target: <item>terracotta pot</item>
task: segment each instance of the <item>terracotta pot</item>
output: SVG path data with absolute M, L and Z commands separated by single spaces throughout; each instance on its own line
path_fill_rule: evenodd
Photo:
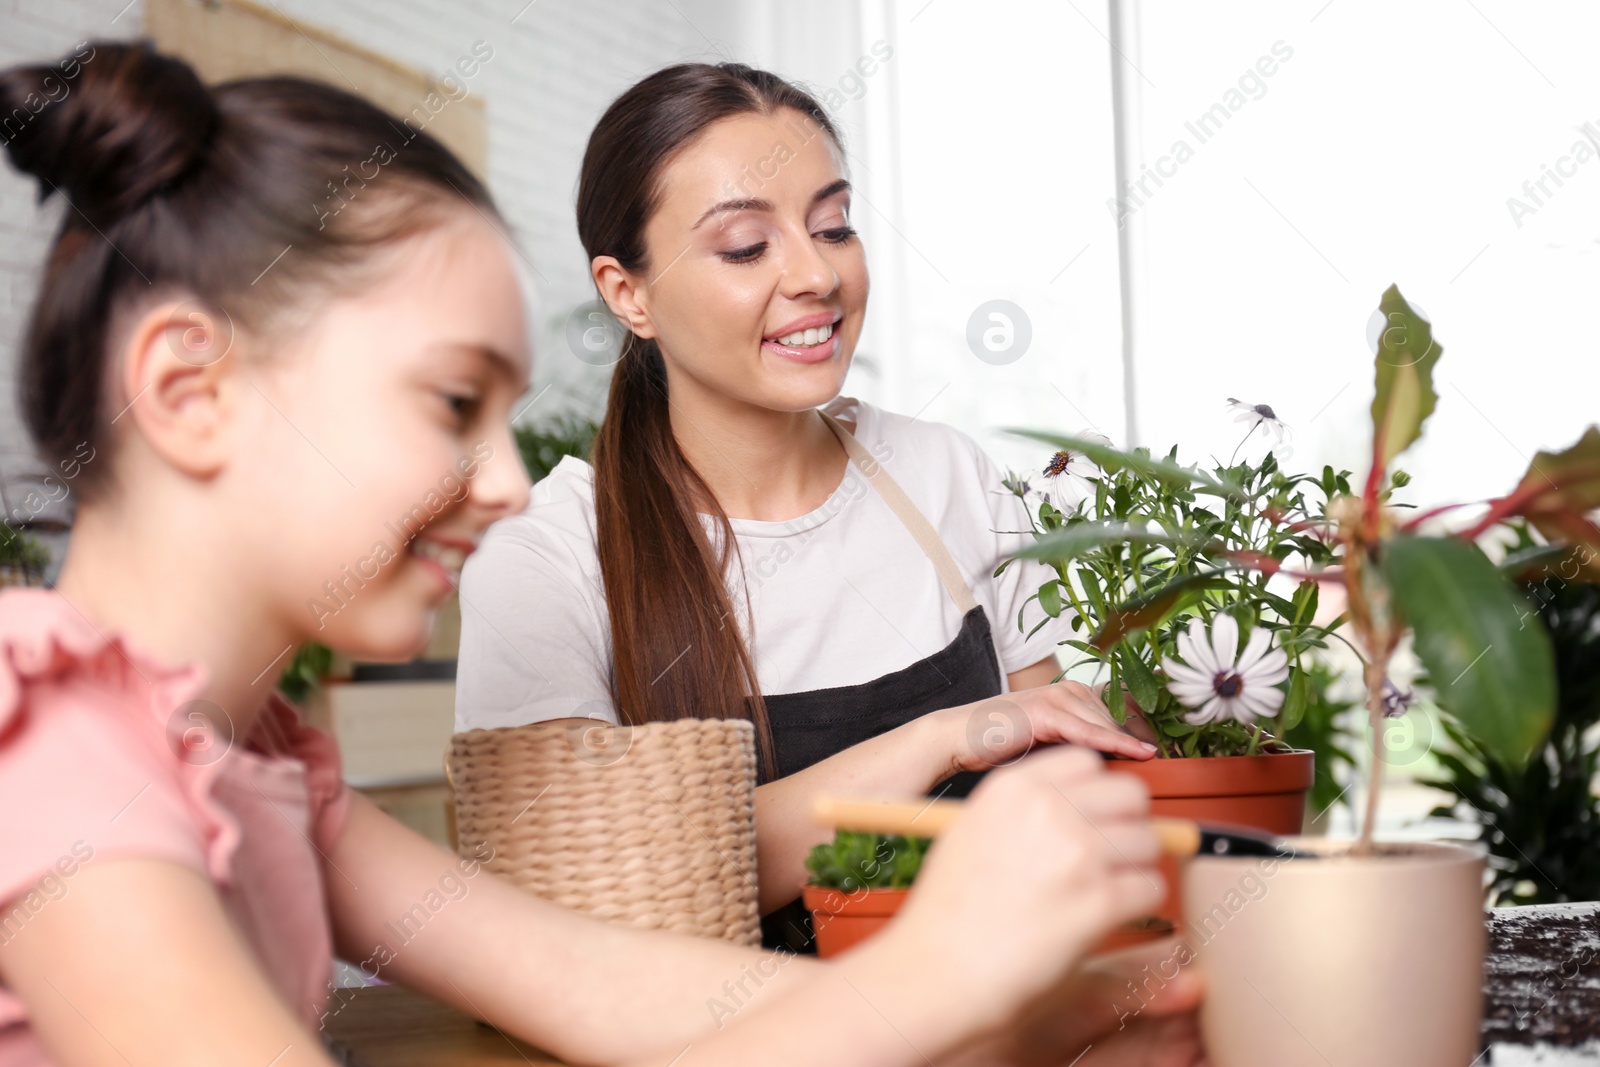
M 1149 943 L 1173 936 L 1175 926 L 1170 922 L 1153 916 L 1117 927 L 1105 936 L 1091 952 L 1096 955 L 1117 951 L 1137 945 Z
M 1484 959 L 1487 945 L 1484 899 L 1485 851 L 1481 845 L 1389 844 L 1372 857 L 1351 858 L 1348 843 L 1301 837 L 1295 845 L 1328 857 L 1297 862 L 1203 856 L 1188 864 L 1183 878 L 1187 925 L 1183 940 L 1205 977 L 1207 992 L 1201 1011 L 1202 1036 L 1213 1067 L 1467 1067 L 1479 1054 Z
M 1151 790 L 1152 814 L 1212 823 L 1249 827 L 1280 835 L 1294 835 L 1302 832 L 1306 798 L 1314 777 L 1314 753 L 1308 750 L 1252 756 L 1154 759 L 1143 761 L 1107 759 L 1107 770 L 1139 776 Z M 1156 916 L 1177 925 L 1183 915 L 1179 864 L 1173 857 L 1163 856 L 1160 868 L 1169 891 Z
M 886 924 L 901 907 L 909 894 L 910 889 L 872 889 L 850 893 L 845 891 L 807 885 L 803 891 L 804 906 L 812 912 L 818 957 L 826 958 L 838 955 L 874 934 Z
M 896 914 L 910 893 L 910 889 L 876 890 L 853 894 L 808 885 L 804 890 L 804 904 L 811 911 L 819 958 L 833 957 L 873 935 Z M 1172 923 L 1154 917 L 1126 924 L 1111 931 L 1093 950 L 1096 954 L 1107 953 L 1171 937 L 1175 931 Z

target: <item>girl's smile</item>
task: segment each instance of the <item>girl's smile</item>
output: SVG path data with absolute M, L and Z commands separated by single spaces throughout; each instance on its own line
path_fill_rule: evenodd
M 428 570 L 438 578 L 444 591 L 448 592 L 458 587 L 462 568 L 467 558 L 476 547 L 473 542 L 439 536 L 417 536 L 409 545 L 409 553 L 423 568 Z

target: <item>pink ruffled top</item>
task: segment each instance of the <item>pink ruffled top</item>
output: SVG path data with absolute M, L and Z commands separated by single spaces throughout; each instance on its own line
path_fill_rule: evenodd
M 342 781 L 337 746 L 328 735 L 304 724 L 293 705 L 274 692 L 249 738 L 231 737 L 226 715 L 197 697 L 207 681 L 202 666 L 167 666 L 125 637 L 105 635 L 53 589 L 0 589 L 0 923 L 0 942 L 25 935 L 31 917 L 69 893 L 73 878 L 86 867 L 133 856 L 173 861 L 205 874 L 271 983 L 314 1033 L 326 1005 L 332 974 L 332 941 L 319 853 L 331 853 L 344 823 L 350 795 Z M 49 1064 L 31 1032 L 24 1003 L 0 985 L 0 1065 Z

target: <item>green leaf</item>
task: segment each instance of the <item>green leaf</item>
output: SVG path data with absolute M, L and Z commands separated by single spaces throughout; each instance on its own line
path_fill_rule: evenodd
M 1155 709 L 1160 698 L 1161 684 L 1141 655 L 1126 644 L 1119 646 L 1118 657 L 1123 669 L 1123 677 L 1131 694 L 1140 707 L 1148 712 Z
M 1521 514 L 1550 541 L 1571 546 L 1562 560 L 1563 577 L 1574 578 L 1581 571 L 1590 582 L 1600 580 L 1600 528 L 1585 515 L 1600 506 L 1600 430 L 1591 425 L 1571 447 L 1559 453 L 1538 452 L 1512 496 L 1526 498 L 1513 512 Z
M 1145 629 L 1157 624 L 1171 613 L 1206 591 L 1233 588 L 1230 582 L 1213 574 L 1197 574 L 1184 576 L 1139 596 L 1129 599 L 1109 612 L 1107 620 L 1093 636 L 1090 643 L 1104 651 L 1130 633 Z
M 1319 583 L 1314 580 L 1307 580 L 1302 582 L 1297 589 L 1293 599 L 1293 612 L 1289 619 L 1297 627 L 1309 624 L 1315 616 L 1318 604 L 1319 592 Z
M 833 842 L 815 846 L 808 855 L 805 865 L 811 873 L 810 884 L 852 892 L 864 888 L 902 888 L 912 885 L 927 851 L 929 839 L 838 830 Z
M 1134 542 L 1170 545 L 1202 543 L 1195 539 L 1176 537 L 1157 529 L 1151 529 L 1120 522 L 1081 522 L 1039 537 L 1030 546 L 1017 553 L 1018 557 L 1058 561 L 1065 561 L 1109 545 Z
M 1105 692 L 1104 701 L 1113 718 L 1119 725 L 1125 723 L 1127 718 L 1127 712 L 1120 672 L 1118 663 L 1113 659 L 1110 664 L 1110 679 Z
M 1546 737 L 1555 713 L 1554 659 L 1549 639 L 1543 627 L 1523 624 L 1528 603 L 1475 545 L 1455 538 L 1405 537 L 1394 538 L 1384 549 L 1380 566 L 1399 612 L 1415 633 L 1415 651 L 1433 681 L 1439 705 L 1451 713 L 1474 737 L 1512 766 L 1522 767 Z
M 1539 451 L 1534 457 L 1517 488 L 1533 494 L 1522 513 L 1569 507 L 1582 513 L 1600 508 L 1600 428 L 1590 425 L 1572 446 L 1558 453 Z
M 1217 478 L 1197 468 L 1183 466 L 1171 461 L 1155 459 L 1146 454 L 1119 450 L 1092 440 L 1022 429 L 1007 429 L 1010 433 L 1083 455 L 1107 472 L 1113 474 L 1126 470 L 1136 475 L 1168 486 L 1186 488 L 1194 486 L 1196 491 L 1242 500 L 1246 495 L 1243 489 L 1234 482 Z
M 1382 296 L 1379 309 L 1383 316 L 1383 327 L 1377 342 L 1375 394 L 1371 410 L 1374 428 L 1375 464 L 1386 468 L 1390 461 L 1419 438 L 1423 422 L 1433 411 L 1438 397 L 1432 384 L 1433 368 L 1443 351 L 1433 337 L 1431 324 L 1416 313 L 1401 295 L 1397 287 L 1392 284 Z
M 1062 608 L 1061 590 L 1059 581 L 1054 580 L 1040 587 L 1038 597 L 1042 608 L 1051 619 L 1059 616 Z
M 1499 565 L 1499 570 L 1509 578 L 1532 577 L 1531 572 L 1542 567 L 1547 571 L 1549 564 L 1562 560 L 1571 554 L 1572 550 L 1569 546 L 1562 544 L 1544 544 L 1530 546 L 1507 554 Z
M 1274 731 L 1281 735 L 1297 726 L 1303 719 L 1307 704 L 1309 678 L 1305 671 L 1297 667 L 1292 671 L 1288 691 Z

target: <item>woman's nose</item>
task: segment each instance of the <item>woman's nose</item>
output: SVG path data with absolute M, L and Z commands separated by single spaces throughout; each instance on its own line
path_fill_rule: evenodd
M 784 295 L 791 299 L 808 295 L 828 295 L 838 288 L 839 282 L 838 274 L 817 247 L 810 234 L 802 230 L 798 240 L 784 241 L 783 277 L 780 288 Z

